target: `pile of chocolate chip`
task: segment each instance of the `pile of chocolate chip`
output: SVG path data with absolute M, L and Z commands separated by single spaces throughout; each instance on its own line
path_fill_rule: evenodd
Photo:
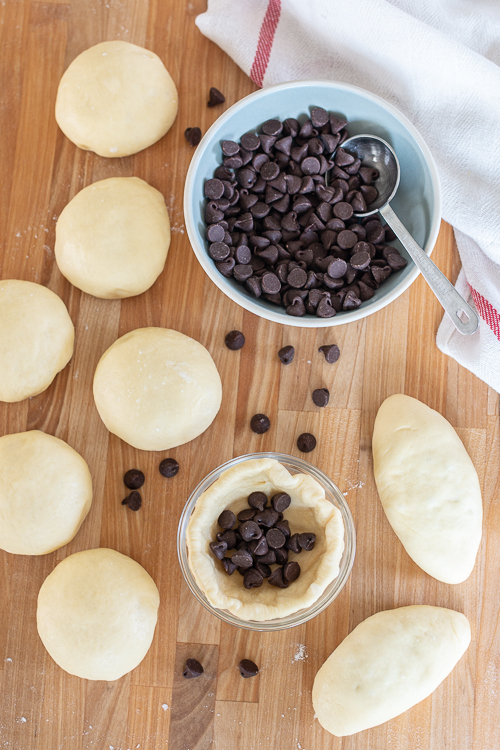
M 372 216 L 358 220 L 353 212 L 363 213 L 379 194 L 372 183 L 379 177 L 376 169 L 362 166 L 360 159 L 344 150 L 340 144 L 349 137 L 346 119 L 313 106 L 310 117 L 301 126 L 295 118 L 267 120 L 262 126 L 260 134 L 246 133 L 238 142 L 222 141 L 223 163 L 205 184 L 208 251 L 220 273 L 242 284 L 251 294 L 286 308 L 287 314 L 297 316 L 309 314 L 328 319 L 341 310 L 352 310 L 373 297 L 377 288 L 393 273 L 405 267 L 407 263 L 395 248 L 385 243 L 396 238 L 391 229 Z
M 300 566 L 296 561 L 288 561 L 289 551 L 300 554 L 302 550 L 309 551 L 314 548 L 316 537 L 312 532 L 307 532 L 291 534 L 288 520 L 284 519 L 283 512 L 290 506 L 291 498 L 286 492 L 279 492 L 272 497 L 270 506 L 264 492 L 252 492 L 247 499 L 249 508 L 239 512 L 237 517 L 230 509 L 224 510 L 218 518 L 218 525 L 223 531 L 217 533 L 217 541 L 210 543 L 210 549 L 217 559 L 221 561 L 226 573 L 232 575 L 236 569 L 243 577 L 244 587 L 248 589 L 260 587 L 266 577 L 271 585 L 281 588 L 286 588 L 299 577 L 301 571 Z M 236 550 L 231 557 L 226 556 L 227 550 Z M 280 566 L 272 570 L 270 566 L 276 564 Z

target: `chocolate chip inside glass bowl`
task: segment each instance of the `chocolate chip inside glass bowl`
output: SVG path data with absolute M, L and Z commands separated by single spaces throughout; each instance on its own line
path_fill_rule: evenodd
M 193 147 L 197 146 L 200 143 L 202 135 L 199 127 L 192 127 L 186 129 L 184 133 L 186 139 L 189 144 Z
M 250 425 L 253 432 L 257 434 L 263 434 L 270 429 L 270 420 L 266 415 L 262 414 L 255 414 L 251 419 Z
M 315 389 L 312 394 L 312 399 L 315 405 L 319 407 L 326 407 L 329 402 L 329 393 L 328 389 L 324 388 Z
M 246 659 L 242 659 L 239 664 L 240 675 L 244 678 L 248 678 L 256 676 L 259 672 L 259 668 L 257 666 L 253 661 Z
M 316 439 L 312 434 L 308 433 L 303 433 L 298 437 L 297 441 L 297 445 L 298 449 L 302 452 L 312 452 L 315 448 L 317 443 Z
M 225 338 L 225 344 L 228 349 L 236 351 L 240 349 L 244 346 L 245 342 L 245 338 L 242 332 L 234 330 L 228 333 Z
M 188 658 L 183 671 L 183 675 L 186 679 L 190 679 L 198 677 L 202 675 L 204 671 L 203 667 L 200 662 L 192 658 Z
M 211 87 L 209 93 L 209 99 L 207 103 L 207 107 L 212 107 L 216 106 L 225 102 L 225 97 L 216 87 Z
M 278 355 L 281 361 L 284 365 L 288 365 L 293 361 L 295 353 L 294 346 L 288 345 L 279 350 Z
M 267 497 L 264 492 L 257 491 L 250 494 L 247 501 L 250 507 L 259 511 L 263 511 L 267 504 Z
M 271 498 L 271 502 L 273 509 L 279 513 L 283 513 L 291 504 L 291 500 L 290 495 L 284 492 L 278 492 Z
M 283 568 L 277 567 L 271 574 L 268 580 L 269 584 L 270 584 L 279 588 L 287 588 L 289 584 L 284 578 L 283 573 Z
M 253 519 L 257 512 L 257 510 L 253 508 L 247 508 L 249 509 L 244 509 L 238 513 L 237 517 L 240 522 L 244 522 Z
M 141 488 L 145 481 L 145 476 L 143 472 L 137 469 L 132 469 L 127 471 L 124 475 L 123 480 L 126 487 L 132 490 Z
M 316 539 L 316 535 L 311 532 L 305 532 L 298 535 L 298 542 L 300 547 L 305 550 L 308 551 L 312 550 L 314 547 Z
M 234 564 L 238 567 L 244 568 L 248 568 L 252 567 L 253 563 L 253 558 L 250 552 L 246 549 L 242 549 L 236 551 L 231 558 Z
M 236 517 L 234 513 L 230 510 L 226 509 L 219 515 L 218 520 L 218 525 L 223 529 L 232 529 L 236 522 Z
M 283 574 L 284 580 L 290 583 L 298 579 L 300 575 L 301 571 L 300 565 L 295 561 L 291 561 L 286 563 L 283 567 Z
M 298 554 L 303 550 L 299 543 L 299 535 L 300 534 L 296 533 L 289 537 L 286 541 L 285 545 L 287 549 L 294 553 Z
M 225 571 L 228 575 L 232 575 L 236 569 L 237 568 L 236 564 L 232 562 L 231 558 L 225 557 L 221 561 L 224 567 Z
M 167 478 L 171 478 L 175 476 L 179 471 L 179 464 L 175 459 L 171 458 L 165 458 L 160 462 L 159 469 L 160 474 Z
M 217 559 L 222 560 L 225 556 L 228 549 L 228 544 L 224 541 L 217 542 L 213 542 L 209 545 L 212 552 Z
M 285 544 L 286 540 L 285 536 L 279 529 L 275 528 L 271 528 L 266 535 L 266 540 L 269 548 L 276 549 L 282 548 Z
M 244 588 L 249 589 L 256 588 L 262 586 L 264 579 L 263 575 L 255 568 L 253 567 L 245 571 L 243 579 Z
M 288 560 L 288 550 L 286 547 L 282 547 L 275 550 L 270 550 L 270 552 L 274 553 L 275 557 L 275 562 L 279 565 L 284 565 Z
M 123 499 L 121 504 L 127 506 L 130 510 L 134 511 L 138 511 L 142 504 L 142 497 L 138 491 L 132 491 L 127 497 Z
M 262 535 L 262 531 L 258 524 L 254 520 L 246 521 L 238 527 L 238 531 L 242 539 L 247 542 L 256 539 L 260 538 Z
M 336 345 L 323 345 L 317 350 L 323 353 L 326 361 L 330 364 L 334 363 L 339 360 L 340 354 L 340 348 Z

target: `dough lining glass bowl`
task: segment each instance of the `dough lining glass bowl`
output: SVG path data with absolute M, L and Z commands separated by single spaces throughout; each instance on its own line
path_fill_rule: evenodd
M 214 470 L 195 489 L 186 504 L 179 523 L 177 543 L 179 560 L 184 577 L 192 592 L 204 607 L 227 623 L 251 630 L 268 631 L 285 629 L 302 623 L 316 616 L 336 598 L 347 581 L 354 560 L 355 548 L 355 536 L 353 520 L 349 509 L 341 492 L 325 474 L 302 459 L 282 454 L 269 452 L 245 455 L 232 460 Z M 306 483 L 314 480 L 323 488 L 327 502 L 332 503 L 340 513 L 344 528 L 344 547 L 340 557 L 338 574 L 331 580 L 319 586 L 316 598 L 305 605 L 269 619 L 258 619 L 259 613 L 252 619 L 244 616 L 249 610 L 243 606 L 238 614 L 227 609 L 219 608 L 213 604 L 213 592 L 207 594 L 204 588 L 205 584 L 199 577 L 200 571 L 195 575 L 189 564 L 190 552 L 188 545 L 188 527 L 192 514 L 199 499 L 226 471 L 257 459 L 273 459 L 292 475 L 301 474 L 307 477 Z M 240 574 L 235 572 L 232 577 L 227 576 L 233 587 L 239 584 L 247 602 L 253 594 L 268 588 L 272 606 L 272 598 L 283 593 L 293 596 L 293 587 L 300 583 L 300 578 L 286 590 L 272 588 L 266 581 L 261 589 L 245 590 Z M 305 566 L 303 576 L 306 581 L 308 568 L 315 565 L 314 559 L 306 560 L 306 555 L 314 555 L 314 551 L 302 553 L 296 560 Z M 208 532 L 214 536 L 221 508 L 213 511 L 214 519 Z M 292 531 L 294 525 L 293 516 L 294 494 L 292 490 L 292 504 L 283 516 L 291 519 Z M 248 486 L 242 486 L 239 503 L 244 508 Z M 210 566 L 218 561 L 208 552 L 205 559 Z M 268 489 L 268 495 L 274 494 L 271 482 Z M 232 505 L 230 495 L 225 507 Z M 227 575 L 217 567 L 217 574 Z M 319 520 L 313 531 L 318 531 Z M 321 551 L 321 544 L 317 542 L 317 548 Z M 302 526 L 302 519 L 297 520 Z

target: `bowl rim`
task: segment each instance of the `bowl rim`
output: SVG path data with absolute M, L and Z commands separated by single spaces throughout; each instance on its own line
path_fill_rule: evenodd
M 283 325 L 306 328 L 328 328 L 357 321 L 379 311 L 391 303 L 407 290 L 421 273 L 415 264 L 406 279 L 368 308 L 361 307 L 346 314 L 326 319 L 288 316 L 285 312 L 278 312 L 261 306 L 251 298 L 242 294 L 230 284 L 226 280 L 217 270 L 205 249 L 199 241 L 196 225 L 191 209 L 191 196 L 194 191 L 194 176 L 206 147 L 215 132 L 237 111 L 245 107 L 247 103 L 277 91 L 310 86 L 332 88 L 359 93 L 385 108 L 407 128 L 421 150 L 429 170 L 434 194 L 434 215 L 431 223 L 428 242 L 424 251 L 430 256 L 437 240 L 440 228 L 442 211 L 442 195 L 438 171 L 433 155 L 420 133 L 407 117 L 395 106 L 383 98 L 361 87 L 339 81 L 310 79 L 292 81 L 263 88 L 244 97 L 231 106 L 215 121 L 202 138 L 191 160 L 185 180 L 183 205 L 185 226 L 192 249 L 205 272 L 218 289 L 238 305 L 262 318 Z
M 356 535 L 354 521 L 350 508 L 343 494 L 334 482 L 322 470 L 300 457 L 271 451 L 246 454 L 233 458 L 214 469 L 202 479 L 191 493 L 183 509 L 179 520 L 177 532 L 177 555 L 182 574 L 191 592 L 202 605 L 212 614 L 228 624 L 247 630 L 263 632 L 272 632 L 287 629 L 303 624 L 316 616 L 330 605 L 338 596 L 344 588 L 350 576 L 354 562 L 356 550 Z M 243 620 L 226 610 L 217 609 L 211 605 L 198 585 L 189 566 L 187 552 L 186 533 L 189 520 L 200 495 L 218 479 L 224 471 L 242 462 L 262 458 L 271 458 L 295 468 L 299 471 L 306 471 L 324 487 L 335 499 L 342 516 L 344 527 L 344 547 L 340 563 L 338 576 L 330 583 L 320 597 L 309 608 L 300 610 L 285 617 L 266 621 L 251 621 Z

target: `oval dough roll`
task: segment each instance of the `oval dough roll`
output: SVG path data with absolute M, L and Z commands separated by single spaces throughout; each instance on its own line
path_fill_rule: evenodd
M 482 502 L 478 477 L 473 464 L 456 432 L 444 417 L 416 399 L 398 393 L 386 399 L 380 408 L 376 418 L 373 436 L 374 474 L 380 498 L 389 522 L 411 558 L 428 574 L 445 583 L 455 584 L 466 580 L 473 570 L 482 532 Z
M 312 697 L 315 713 L 321 725 L 328 731 L 338 737 L 348 736 L 381 724 L 399 715 L 430 695 L 452 670 L 467 649 L 471 639 L 470 625 L 463 614 L 448 609 L 422 605 L 414 605 L 377 613 L 359 624 L 334 651 L 317 673 L 313 686 Z

